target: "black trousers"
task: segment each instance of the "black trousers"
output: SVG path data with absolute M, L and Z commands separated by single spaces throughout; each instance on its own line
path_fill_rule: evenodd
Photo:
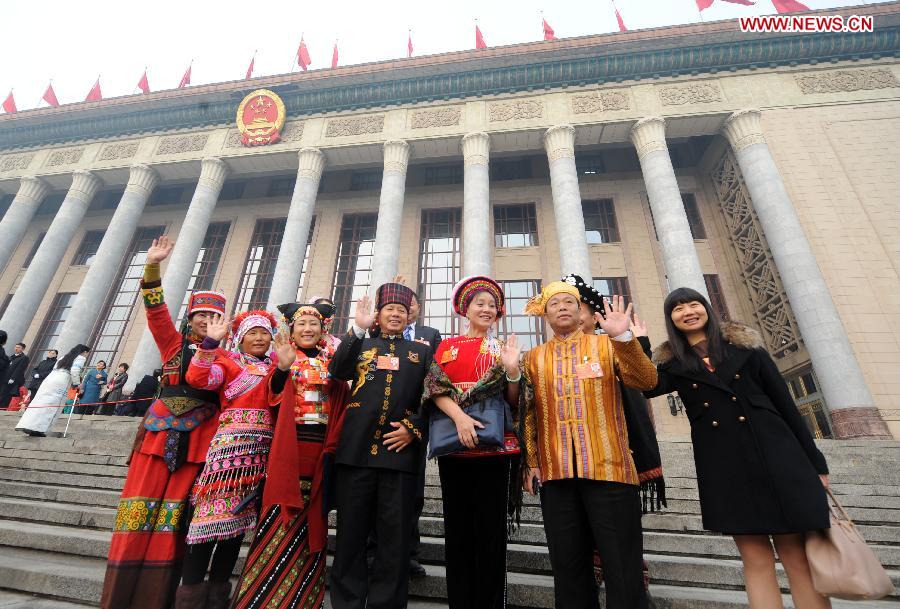
M 510 468 L 518 469 L 518 456 L 455 457 L 450 456 L 438 458 L 443 500 L 447 592 L 450 609 L 503 609 L 506 603 L 507 506 Z
M 417 474 L 385 469 L 338 465 L 336 474 L 337 536 L 330 581 L 330 597 L 333 609 L 404 609 L 407 605 L 411 522 Z M 366 561 L 366 547 L 371 529 L 375 532 L 377 543 L 371 576 Z
M 579 479 L 547 481 L 541 489 L 541 505 L 555 587 L 555 606 L 559 609 L 599 609 L 598 591 L 593 572 L 593 550 L 595 545 L 603 564 L 607 606 L 611 609 L 646 609 L 648 603 L 643 583 L 641 510 L 638 486 Z

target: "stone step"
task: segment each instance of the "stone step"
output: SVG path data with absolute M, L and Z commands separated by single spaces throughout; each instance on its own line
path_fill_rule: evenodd
M 10 497 L 39 500 L 47 502 L 66 502 L 98 507 L 117 508 L 120 491 L 85 488 L 78 488 L 46 485 L 27 482 L 0 481 L 0 497 Z
M 125 478 L 129 468 L 124 465 L 99 464 L 78 462 L 73 460 L 50 460 L 32 459 L 24 457 L 12 457 L 0 452 L 0 469 L 9 468 L 24 470 L 57 472 L 62 473 L 72 473 L 94 477 Z
M 18 469 L 6 467 L 0 467 L 0 480 L 26 482 L 73 487 L 96 488 L 121 491 L 124 485 L 124 477 L 87 476 L 73 473 L 63 473 L 51 471 L 39 471 L 27 469 Z

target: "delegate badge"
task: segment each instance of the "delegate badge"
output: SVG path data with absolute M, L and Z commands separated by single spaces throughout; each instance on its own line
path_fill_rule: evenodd
M 576 375 L 579 380 L 585 380 L 597 378 L 601 378 L 603 376 L 603 372 L 599 362 L 585 362 L 587 363 L 580 364 L 576 366 Z
M 394 371 L 399 370 L 399 357 L 393 356 L 382 355 L 377 357 L 377 369 L 382 370 L 390 370 Z
M 442 355 L 440 364 L 443 364 L 451 362 L 456 360 L 458 356 L 458 348 L 452 347 L 445 351 Z

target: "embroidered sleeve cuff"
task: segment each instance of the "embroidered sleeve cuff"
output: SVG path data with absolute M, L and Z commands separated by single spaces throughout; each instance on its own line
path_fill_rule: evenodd
M 160 306 L 164 304 L 164 295 L 162 285 L 149 286 L 143 282 L 141 292 L 145 307 L 148 308 Z
M 416 438 L 416 439 L 420 441 L 422 440 L 422 436 L 421 431 L 407 418 L 401 419 L 401 422 Z
M 202 368 L 210 368 L 215 360 L 216 358 L 216 353 L 214 349 L 212 350 L 198 349 L 194 355 L 191 361 L 192 364 Z

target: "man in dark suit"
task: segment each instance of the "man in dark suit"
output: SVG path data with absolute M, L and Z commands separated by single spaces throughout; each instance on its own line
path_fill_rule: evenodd
M 412 525 L 412 542 L 410 546 L 410 577 L 423 577 L 428 574 L 418 560 L 420 543 L 419 519 L 424 508 L 425 465 L 423 460 L 415 495 L 414 518 Z M 440 332 L 435 328 L 419 324 L 418 320 L 421 309 L 420 302 L 417 295 L 413 295 L 411 306 L 410 305 L 408 324 L 404 332 L 404 338 L 429 345 L 435 353 L 442 339 Z
M 25 385 L 28 390 L 33 394 L 37 391 L 44 378 L 46 378 L 55 367 L 58 357 L 58 352 L 54 349 L 47 350 L 47 357 L 36 365 L 32 370 L 30 376 Z
M 0 390 L 0 409 L 6 409 L 9 403 L 12 398 L 19 395 L 19 390 L 25 382 L 25 376 L 29 366 L 30 359 L 25 352 L 26 345 L 23 343 L 17 343 L 14 348 L 14 352 L 9 358 L 9 364 L 3 376 L 3 386 Z

